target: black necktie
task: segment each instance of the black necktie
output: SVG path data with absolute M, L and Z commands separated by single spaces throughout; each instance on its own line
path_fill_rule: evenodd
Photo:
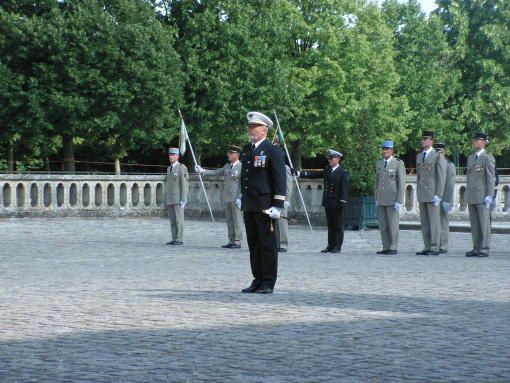
M 169 173 L 173 172 L 172 171 L 173 165 L 170 165 L 170 168 Z
M 387 166 L 387 164 L 388 160 L 385 160 L 384 167 L 385 169 Z
M 422 162 L 425 162 L 425 157 L 426 159 L 427 152 L 423 152 L 423 158 Z
M 233 168 L 233 164 L 231 164 L 230 167 L 231 170 Z

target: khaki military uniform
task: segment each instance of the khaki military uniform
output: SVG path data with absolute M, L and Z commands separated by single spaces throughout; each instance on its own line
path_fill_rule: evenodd
M 443 195 L 442 202 L 446 202 L 452 206 L 454 201 L 454 196 L 456 177 L 456 170 L 455 165 L 451 162 L 447 160 L 447 165 L 445 187 Z M 448 250 L 449 229 L 449 225 L 448 212 L 441 206 L 440 213 L 441 228 L 440 241 L 440 249 L 444 250 Z
M 467 183 L 465 197 L 466 202 L 468 206 L 470 221 L 473 244 L 473 252 L 478 253 L 482 252 L 488 254 L 490 247 L 490 236 L 491 232 L 490 225 L 490 205 L 487 209 L 484 201 L 485 197 L 490 196 L 492 197 L 495 186 L 495 170 L 496 166 L 494 157 L 484 151 L 477 157 L 476 154 L 469 155 L 466 169 L 467 173 Z
M 288 220 L 284 219 L 278 220 L 279 238 L 279 247 L 288 247 Z M 286 201 L 290 202 L 294 180 L 294 178 L 292 175 L 290 167 L 286 164 Z M 283 217 L 288 217 L 288 208 L 284 208 L 281 213 Z
M 441 206 L 435 206 L 433 200 L 435 195 L 442 199 L 446 180 L 446 161 L 444 156 L 440 155 L 433 148 L 423 160 L 423 152 L 418 153 L 416 160 L 417 180 L 417 197 L 419 205 L 421 228 L 424 244 L 424 251 L 428 251 L 439 252 L 440 236 L 441 231 L 440 214 Z
M 183 235 L 184 215 L 184 209 L 181 208 L 180 203 L 182 201 L 187 203 L 189 184 L 188 170 L 187 170 L 186 166 L 178 162 L 168 167 L 167 171 L 165 187 L 165 202 L 167 206 L 170 221 L 172 240 L 175 241 L 182 242 Z
M 222 202 L 224 206 L 228 232 L 229 244 L 236 244 L 240 245 L 242 238 L 242 232 L 243 222 L 241 210 L 236 206 L 235 202 L 240 190 L 240 183 L 242 171 L 242 163 L 238 160 L 234 165 L 227 163 L 221 168 L 213 170 L 204 170 L 204 176 L 218 175 L 224 176 L 224 183 L 222 195 Z
M 403 205 L 406 180 L 405 164 L 399 159 L 394 157 L 388 161 L 385 168 L 385 160 L 381 159 L 376 162 L 376 178 L 375 195 L 377 206 L 379 221 L 379 225 L 383 247 L 383 250 L 397 250 L 399 229 L 399 211 L 395 209 L 395 202 Z

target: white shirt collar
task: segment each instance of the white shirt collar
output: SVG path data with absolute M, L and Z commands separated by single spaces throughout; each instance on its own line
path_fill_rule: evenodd
M 481 151 L 475 152 L 475 153 L 478 158 L 485 150 L 486 149 L 483 149 L 479 150 Z
M 428 157 L 428 153 L 429 155 L 430 153 L 433 149 L 432 145 L 428 150 L 424 150 L 423 152 L 425 152 Z
M 265 140 L 267 139 L 265 138 L 262 139 L 255 143 L 255 148 L 259 148 L 257 147 Z
M 339 166 L 339 164 L 335 165 L 337 166 L 331 168 L 331 170 L 332 172 L 336 170 Z
M 386 160 L 386 159 L 383 158 L 384 161 L 387 161 L 388 164 L 391 160 L 393 160 L 394 157 L 392 155 L 390 158 Z
M 231 163 L 231 167 L 234 167 L 238 162 L 239 164 L 239 160 L 235 161 L 237 162 Z

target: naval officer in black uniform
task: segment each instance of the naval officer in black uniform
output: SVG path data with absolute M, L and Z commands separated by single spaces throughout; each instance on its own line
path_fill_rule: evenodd
M 236 202 L 243 212 L 247 239 L 250 255 L 251 268 L 254 279 L 249 287 L 242 290 L 243 293 L 249 293 L 272 294 L 277 277 L 278 252 L 275 233 L 277 229 L 274 220 L 279 219 L 285 202 L 286 182 L 286 175 L 284 158 L 281 149 L 272 145 L 266 138 L 268 131 L 273 124 L 270 118 L 260 112 L 249 112 L 247 116 L 248 120 L 248 135 L 251 143 L 244 146 L 241 156 L 242 172 L 240 196 Z
M 328 246 L 320 252 L 324 253 L 330 252 L 333 253 L 340 253 L 344 237 L 344 208 L 347 202 L 349 183 L 349 178 L 347 173 L 339 166 L 344 156 L 341 152 L 329 149 L 327 153 L 328 164 L 322 171 L 303 171 L 299 173 L 300 178 L 324 178 L 324 187 L 322 205 L 325 209 L 328 229 Z

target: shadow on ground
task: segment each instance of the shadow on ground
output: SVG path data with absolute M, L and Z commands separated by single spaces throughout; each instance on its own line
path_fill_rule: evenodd
M 405 381 L 428 382 L 509 382 L 510 378 L 508 345 L 510 340 L 508 328 L 510 305 L 505 303 L 458 300 L 448 300 L 379 295 L 295 292 L 270 296 L 246 295 L 227 291 L 163 290 L 137 290 L 139 295 L 164 305 L 186 301 L 191 305 L 212 304 L 230 305 L 259 304 L 266 312 L 284 304 L 289 310 L 305 306 L 345 311 L 349 315 L 339 320 L 297 322 L 275 317 L 275 323 L 259 323 L 251 310 L 253 325 L 240 325 L 224 321 L 222 325 L 203 326 L 184 329 L 163 328 L 159 329 L 83 332 L 47 339 L 35 339 L 20 341 L 0 341 L 0 379 L 2 383 L 23 382 L 205 382 L 392 382 Z

